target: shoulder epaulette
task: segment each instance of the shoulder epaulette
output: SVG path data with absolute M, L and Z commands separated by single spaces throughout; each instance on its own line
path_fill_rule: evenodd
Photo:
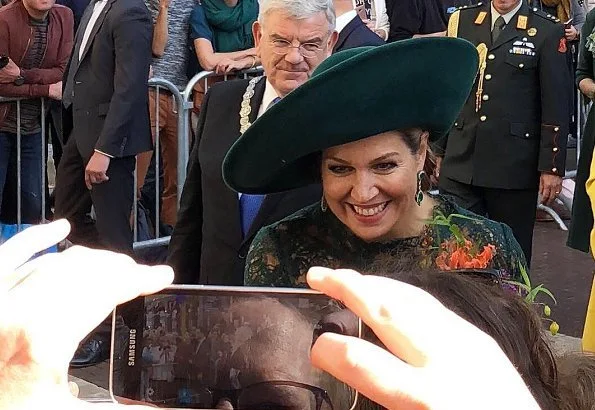
M 553 23 L 559 23 L 560 21 L 556 16 L 549 14 L 538 8 L 532 8 L 531 11 L 536 15 L 544 19 Z

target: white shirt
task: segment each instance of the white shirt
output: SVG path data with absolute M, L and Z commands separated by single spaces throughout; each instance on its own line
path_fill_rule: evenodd
M 266 79 L 265 89 L 259 110 L 257 116 L 258 119 L 269 107 L 269 106 L 274 99 L 279 97 L 277 92 L 270 83 L 268 79 Z
M 508 25 L 513 16 L 518 12 L 522 5 L 522 0 L 521 0 L 515 8 L 509 12 L 502 16 L 503 17 L 506 24 Z M 493 31 L 496 19 L 501 16 L 496 9 L 494 7 L 492 2 L 491 4 L 491 22 L 492 20 L 491 27 Z
M 86 27 L 80 47 L 79 54 L 79 60 L 81 59 L 90 35 L 94 27 L 99 16 L 107 4 L 107 0 L 98 0 L 95 4 L 91 17 Z
M 352 10 L 348 12 L 336 17 L 336 26 L 335 30 L 339 33 L 357 16 L 357 12 L 354 10 Z

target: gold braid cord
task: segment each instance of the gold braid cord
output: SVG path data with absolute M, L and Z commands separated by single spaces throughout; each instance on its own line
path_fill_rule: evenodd
M 488 49 L 485 43 L 481 43 L 476 47 L 479 55 L 479 72 L 478 85 L 476 95 L 476 112 L 478 112 L 481 107 L 483 88 L 484 75 L 486 67 L 486 61 L 487 57 Z
M 460 16 L 460 10 L 456 10 L 451 16 L 449 20 L 447 32 L 447 36 L 450 37 L 457 37 L 458 33 L 459 20 Z

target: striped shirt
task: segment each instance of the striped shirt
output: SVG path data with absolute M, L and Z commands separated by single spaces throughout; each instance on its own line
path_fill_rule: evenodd
M 30 18 L 30 22 L 33 32 L 33 39 L 27 50 L 20 67 L 26 69 L 39 68 L 45 55 L 47 44 L 48 20 L 40 21 Z M 21 127 L 21 134 L 28 135 L 38 133 L 41 129 L 41 102 L 40 98 L 28 100 L 22 100 L 20 105 Z M 13 133 L 17 133 L 17 104 L 13 103 L 10 108 L 7 116 L 4 122 L 0 128 L 0 131 Z

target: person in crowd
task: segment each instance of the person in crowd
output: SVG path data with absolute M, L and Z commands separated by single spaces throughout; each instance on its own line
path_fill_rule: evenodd
M 152 28 L 149 12 L 142 0 L 100 0 L 89 5 L 81 21 L 66 73 L 63 95 L 65 145 L 62 159 L 57 170 L 55 193 L 55 217 L 68 219 L 74 226 L 69 239 L 74 243 L 84 243 L 128 254 L 132 253 L 133 236 L 130 223 L 130 217 L 133 203 L 135 158 L 137 154 L 151 149 L 147 86 L 151 54 Z M 72 362 L 72 366 L 84 366 L 94 364 L 108 357 L 112 320 L 107 320 L 83 344 Z M 87 224 L 86 215 L 92 204 L 95 212 L 95 224 Z
M 390 26 L 386 6 L 386 0 L 354 0 L 353 3 L 357 9 L 362 7 L 365 12 L 365 19 L 361 16 L 368 27 L 373 31 L 382 39 L 386 41 L 388 38 Z
M 321 196 L 318 184 L 269 196 L 239 195 L 226 186 L 221 174 L 221 165 L 226 152 L 242 133 L 268 109 L 306 81 L 316 66 L 330 55 L 337 38 L 332 0 L 264 0 L 261 5 L 259 20 L 253 25 L 254 36 L 265 76 L 247 80 L 230 81 L 214 85 L 209 91 L 202 106 L 196 134 L 189 159 L 188 174 L 182 194 L 178 218 L 169 247 L 168 263 L 174 268 L 177 283 L 190 283 L 240 285 L 244 282 L 243 272 L 247 251 L 253 237 L 260 228 L 275 222 L 316 201 Z
M 353 0 L 334 0 L 333 2 L 336 15 L 336 30 L 339 34 L 337 42 L 334 47 L 333 52 L 338 52 L 350 48 L 365 46 L 374 46 L 381 45 L 385 43 L 381 38 L 364 23 L 356 11 L 353 6 Z
M 207 20 L 203 6 L 200 2 L 195 4 L 190 17 L 189 26 L 190 48 L 189 52 L 188 77 L 190 78 L 202 71 L 213 71 L 219 74 L 228 74 L 235 71 L 252 68 L 255 68 L 260 62 L 255 47 L 226 52 L 219 52 L 215 47 L 214 32 Z M 193 130 L 196 127 L 205 92 L 205 87 L 203 82 L 198 82 L 194 88 L 193 99 L 194 105 L 192 119 Z M 219 77 L 212 77 L 207 80 L 209 86 L 222 79 Z
M 595 144 L 595 111 L 591 108 L 589 112 L 583 133 L 583 140 L 581 146 L 581 152 L 577 166 L 577 172 L 575 189 L 573 197 L 572 221 L 567 242 L 570 247 L 589 253 L 590 245 L 590 236 L 594 220 L 586 184 L 589 176 Z M 595 28 L 595 12 L 591 11 L 587 15 L 586 22 L 582 28 L 579 46 L 579 59 L 576 74 L 576 83 L 581 93 L 590 100 L 595 99 L 595 74 L 594 63 L 595 44 L 592 38 Z
M 565 36 L 568 42 L 579 40 L 580 31 L 585 21 L 586 12 L 583 5 L 584 1 L 582 0 L 529 0 L 529 6 L 540 10 L 544 12 L 548 15 L 555 16 L 560 22 L 565 23 L 569 22 L 568 26 L 565 29 Z
M 387 41 L 390 42 L 423 36 L 441 36 L 445 35 L 446 27 L 445 15 L 440 2 L 436 0 L 386 0 L 386 5 L 389 21 L 390 29 Z
M 508 225 L 519 243 L 529 264 L 531 260 L 533 231 L 538 200 L 545 205 L 554 200 L 561 190 L 562 178 L 565 174 L 566 150 L 571 105 L 569 87 L 570 81 L 567 60 L 567 44 L 563 25 L 556 23 L 556 18 L 531 8 L 522 0 L 495 0 L 457 11 L 450 17 L 448 35 L 469 40 L 477 47 L 481 57 L 479 74 L 468 99 L 449 134 L 436 143 L 440 193 L 453 197 L 460 206 Z
M 309 271 L 308 280 L 311 287 L 343 302 L 371 328 L 385 346 L 381 347 L 366 341 L 340 334 L 324 333 L 316 341 L 312 350 L 312 363 L 350 385 L 375 402 L 387 408 L 400 408 L 415 403 L 430 408 L 476 409 L 488 405 L 495 409 L 508 408 L 539 409 L 538 405 L 513 365 L 492 338 L 447 308 L 424 290 L 391 279 L 317 268 Z M 0 302 L 5 308 L 0 316 L 0 338 L 2 349 L 3 376 L 0 380 L 0 409 L 15 410 L 45 407 L 49 404 L 62 409 L 86 409 L 89 404 L 75 398 L 69 391 L 66 372 L 67 364 L 79 341 L 117 305 L 142 294 L 154 293 L 173 282 L 172 268 L 161 266 L 148 267 L 136 264 L 131 258 L 106 251 L 74 247 L 59 254 L 47 255 L 26 263 L 34 254 L 64 239 L 69 234 L 69 224 L 62 220 L 49 224 L 30 228 L 0 246 Z M 102 276 L 92 292 L 76 292 L 98 276 Z M 497 380 L 498 389 L 485 380 Z M 112 408 L 125 408 L 114 404 Z
M 189 58 L 187 33 L 191 13 L 195 4 L 195 0 L 144 0 L 153 18 L 153 29 L 152 52 L 154 57 L 152 63 L 153 76 L 170 81 L 182 93 L 188 81 L 187 68 Z M 177 179 L 178 149 L 178 114 L 179 108 L 171 91 L 161 87 L 158 94 L 153 87 L 149 91 L 149 107 L 152 137 L 155 141 L 158 126 L 160 142 L 163 176 L 162 208 L 160 214 L 161 219 L 164 223 L 173 227 L 176 220 L 178 192 Z M 138 189 L 142 189 L 153 154 L 152 151 L 139 154 L 137 159 Z
M 304 287 L 306 273 L 311 266 L 362 269 L 387 251 L 403 263 L 404 268 L 435 267 L 445 269 L 481 266 L 496 269 L 502 275 L 518 279 L 526 263 L 509 227 L 464 210 L 443 196 L 429 194 L 429 176 L 433 171 L 433 156 L 429 143 L 444 135 L 450 128 L 471 88 L 477 67 L 477 52 L 468 42 L 443 38 L 426 38 L 393 43 L 378 47 L 350 49 L 333 55 L 321 64 L 308 82 L 286 97 L 249 128 L 230 150 L 223 164 L 224 178 L 231 188 L 239 192 L 270 194 L 322 180 L 323 196 L 318 202 L 277 223 L 261 229 L 253 241 L 246 263 L 245 280 L 246 285 Z M 379 76 L 343 94 L 339 91 L 376 71 L 380 67 L 390 67 L 396 75 Z M 301 106 L 299 119 L 292 115 Z M 317 124 L 316 132 L 312 132 L 312 124 Z M 438 95 L 431 90 L 442 90 Z
M 249 49 L 255 46 L 255 39 L 253 35 L 252 26 L 257 19 L 259 14 L 259 0 L 200 0 L 208 23 L 213 30 L 214 48 L 220 52 L 226 53 Z
M 21 209 L 22 223 L 40 223 L 42 206 L 42 155 L 43 145 L 41 139 L 42 97 L 60 101 L 62 94 L 62 77 L 67 64 L 73 41 L 73 16 L 71 11 L 65 7 L 56 5 L 54 1 L 18 0 L 5 7 L 0 12 L 0 55 L 8 58 L 7 65 L 0 69 L 0 96 L 23 98 L 20 104 L 20 112 L 17 112 L 17 103 L 0 103 L 0 209 L 4 222 L 17 223 L 16 219 L 17 195 L 21 195 Z M 19 119 L 20 115 L 21 151 L 21 192 L 17 188 L 17 128 Z M 3 211 L 9 201 L 10 212 Z M 46 115 L 49 104 L 46 104 Z

